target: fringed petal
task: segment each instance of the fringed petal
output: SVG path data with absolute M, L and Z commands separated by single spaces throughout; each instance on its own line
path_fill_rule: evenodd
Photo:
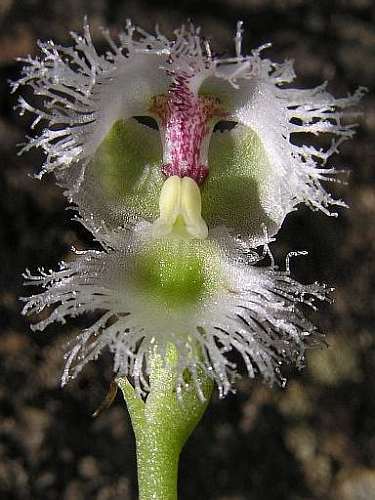
M 228 112 L 226 119 L 249 128 L 248 137 L 257 137 L 257 142 L 261 143 L 267 160 L 265 165 L 271 165 L 272 176 L 262 175 L 257 178 L 258 203 L 269 217 L 270 221 L 266 226 L 270 235 L 276 233 L 287 214 L 299 204 L 304 203 L 314 209 L 322 211 L 328 215 L 338 215 L 330 210 L 331 205 L 346 206 L 342 201 L 336 200 L 326 191 L 324 183 L 336 179 L 336 170 L 325 165 L 331 155 L 338 152 L 338 148 L 341 143 L 354 135 L 356 125 L 353 121 L 353 116 L 359 115 L 346 110 L 358 104 L 366 89 L 360 88 L 352 95 L 336 99 L 326 89 L 326 84 L 307 90 L 291 89 L 289 84 L 294 80 L 295 76 L 291 60 L 278 64 L 262 57 L 261 53 L 268 45 L 259 48 L 248 55 L 241 55 L 242 28 L 239 22 L 236 38 L 237 57 L 228 59 L 218 60 L 214 74 L 201 84 L 200 92 L 204 94 L 214 94 L 223 102 L 223 106 Z M 301 144 L 301 139 L 295 140 L 295 135 L 301 133 L 315 135 L 327 134 L 333 138 L 327 149 Z M 236 147 L 236 154 L 245 159 L 252 142 L 244 143 L 239 142 Z M 276 202 L 273 210 L 269 203 L 271 197 Z M 235 129 L 229 133 L 236 140 Z M 211 162 L 210 169 L 214 169 L 215 165 Z
M 172 342 L 178 350 L 178 391 L 185 383 L 187 369 L 199 391 L 199 370 L 204 369 L 217 383 L 221 395 L 227 394 L 233 387 L 233 381 L 238 370 L 233 360 L 233 352 L 241 357 L 250 377 L 261 376 L 269 383 L 284 381 L 279 367 L 284 362 L 302 365 L 306 346 L 319 342 L 317 330 L 302 314 L 298 304 L 313 306 L 314 299 L 327 300 L 329 290 L 319 284 L 303 285 L 290 278 L 288 262 L 286 271 L 281 271 L 273 266 L 259 267 L 254 253 L 249 258 L 230 260 L 220 252 L 215 242 L 207 240 L 195 241 L 166 240 L 153 243 L 145 254 L 143 242 L 138 242 L 133 232 L 128 232 L 125 240 L 116 242 L 111 250 L 82 252 L 70 263 L 62 263 L 59 271 L 33 276 L 27 272 L 28 284 L 42 286 L 46 291 L 25 299 L 24 314 L 38 313 L 51 306 L 55 307 L 47 318 L 34 325 L 33 329 L 42 330 L 55 321 L 64 323 L 67 318 L 95 311 L 102 314 L 98 320 L 77 337 L 66 356 L 66 364 L 62 380 L 63 384 L 78 374 L 87 362 L 97 358 L 103 350 L 108 348 L 114 355 L 114 372 L 131 377 L 140 395 L 148 391 L 149 355 L 156 345 L 162 354 Z
M 166 63 L 168 42 L 162 38 L 144 37 L 138 41 L 133 38 L 135 29 L 129 22 L 125 31 L 121 34 L 120 42 L 117 46 L 107 32 L 105 33 L 111 50 L 104 55 L 98 54 L 92 41 L 88 24 L 85 24 L 83 36 L 71 33 L 75 43 L 74 47 L 64 47 L 53 42 L 39 43 L 42 54 L 41 58 L 27 58 L 22 77 L 12 85 L 14 92 L 21 85 L 30 85 L 36 95 L 43 98 L 38 107 L 31 105 L 23 97 L 19 97 L 20 112 L 30 111 L 36 115 L 32 128 L 41 120 L 45 121 L 47 126 L 40 135 L 30 139 L 24 151 L 33 147 L 42 148 L 46 156 L 45 162 L 39 176 L 52 171 L 56 173 L 59 181 L 66 190 L 67 197 L 72 198 L 79 188 L 87 166 L 101 143 L 117 120 L 124 120 L 133 116 L 146 114 L 153 96 L 166 92 L 168 88 L 167 74 L 160 67 Z M 74 174 L 69 173 L 68 167 L 76 167 Z
M 53 171 L 69 199 L 75 203 L 85 218 L 94 217 L 99 225 L 104 223 L 113 228 L 143 220 L 151 222 L 157 217 L 158 197 L 165 176 L 192 177 L 202 188 L 202 203 L 210 231 L 215 226 L 225 224 L 236 234 L 248 239 L 251 245 L 261 244 L 264 227 L 270 237 L 277 232 L 287 214 L 302 202 L 331 216 L 330 205 L 345 205 L 326 191 L 325 182 L 335 178 L 336 171 L 325 164 L 343 141 L 353 135 L 355 125 L 346 119 L 347 109 L 357 104 L 365 89 L 358 89 L 352 96 L 336 99 L 327 92 L 324 85 L 306 91 L 288 88 L 295 77 L 292 62 L 277 64 L 261 55 L 267 45 L 242 55 L 242 23 L 238 24 L 235 40 L 235 56 L 223 58 L 214 56 L 207 41 L 201 37 L 199 28 L 189 25 L 176 30 L 174 39 L 169 40 L 158 31 L 153 36 L 128 22 L 117 43 L 105 32 L 110 50 L 103 55 L 97 54 L 86 22 L 83 36 L 73 34 L 75 45 L 71 49 L 49 42 L 40 44 L 42 58 L 27 58 L 22 78 L 12 86 L 29 85 L 43 100 L 39 108 L 19 98 L 20 112 L 30 111 L 37 115 L 34 124 L 43 119 L 47 125 L 41 135 L 31 139 L 26 148 L 41 147 L 47 155 L 41 173 Z M 324 150 L 294 139 L 300 133 L 315 135 L 327 134 L 333 137 L 331 144 Z M 155 121 L 155 128 L 142 129 L 139 122 L 144 116 Z M 236 127 L 219 137 L 222 124 L 233 123 Z M 121 127 L 117 142 L 112 140 Z M 138 132 L 133 119 L 138 119 Z

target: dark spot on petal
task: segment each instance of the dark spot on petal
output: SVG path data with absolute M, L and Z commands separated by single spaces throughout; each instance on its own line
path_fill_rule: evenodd
M 235 128 L 238 124 L 237 122 L 233 121 L 229 121 L 221 120 L 216 123 L 213 130 L 214 134 L 216 132 L 220 132 L 229 131 Z
M 159 130 L 159 126 L 157 122 L 153 117 L 149 116 L 134 116 L 133 118 L 139 123 L 144 125 L 150 128 L 157 130 Z

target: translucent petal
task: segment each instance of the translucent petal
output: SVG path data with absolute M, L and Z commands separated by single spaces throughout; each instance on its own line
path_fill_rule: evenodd
M 352 96 L 336 99 L 325 90 L 325 85 L 306 90 L 283 88 L 295 78 L 292 65 L 289 61 L 282 64 L 276 64 L 255 54 L 234 60 L 228 64 L 224 61 L 217 68 L 214 75 L 209 76 L 202 84 L 199 90 L 199 94 L 216 96 L 228 112 L 226 119 L 249 128 L 249 139 L 254 133 L 262 147 L 272 171 L 273 184 L 267 183 L 268 194 L 275 199 L 276 206 L 271 219 L 278 213 L 273 230 L 268 226 L 271 234 L 276 232 L 286 215 L 299 204 L 303 203 L 330 215 L 329 205 L 346 205 L 339 200 L 334 200 L 325 188 L 324 181 L 333 181 L 336 171 L 325 166 L 329 157 L 338 151 L 338 146 L 345 140 L 353 136 L 354 126 L 350 119 L 346 121 L 346 109 L 356 105 L 364 93 L 364 88 L 359 88 Z M 321 134 L 331 135 L 332 143 L 325 149 L 303 144 L 300 139 L 296 141 L 294 135 L 300 133 L 311 134 L 311 137 Z M 265 182 L 261 175 L 255 184 L 260 186 Z M 246 158 L 246 149 L 243 144 L 241 148 Z
M 159 210 L 158 204 L 160 191 L 164 181 L 160 168 L 162 155 L 160 139 L 158 131 L 141 124 L 134 119 L 116 121 L 110 131 L 100 145 L 88 167 L 80 189 L 73 196 L 73 200 L 78 206 L 82 215 L 86 217 L 93 215 L 97 222 L 104 221 L 107 227 L 114 228 L 140 219 L 153 220 L 157 217 Z
M 210 227 L 223 224 L 234 233 L 247 238 L 250 246 L 257 246 L 264 238 L 265 230 L 271 237 L 279 228 L 285 215 L 280 201 L 280 179 L 269 159 L 261 141 L 255 132 L 244 126 L 239 125 L 230 131 L 213 133 L 209 150 L 209 175 L 202 187 L 202 216 Z
M 21 85 L 29 85 L 42 100 L 34 106 L 20 96 L 19 101 L 20 112 L 30 111 L 36 115 L 35 124 L 43 120 L 46 124 L 41 134 L 32 138 L 25 148 L 40 147 L 47 154 L 41 173 L 53 171 L 69 199 L 76 202 L 84 217 L 94 217 L 99 228 L 103 220 L 111 227 L 130 221 L 155 220 L 162 177 L 155 172 L 160 155 L 149 154 L 138 145 L 145 141 L 145 150 L 150 144 L 141 131 L 138 140 L 133 136 L 135 150 L 126 131 L 123 136 L 124 145 L 117 148 L 124 156 L 124 179 L 118 173 L 120 161 L 113 158 L 119 153 L 111 153 L 108 167 L 102 150 L 112 141 L 113 127 L 138 115 L 150 115 L 159 120 L 161 149 L 166 157 L 161 168 L 166 175 L 186 175 L 203 182 L 208 173 L 205 202 L 202 192 L 202 202 L 210 232 L 217 225 L 228 224 L 233 231 L 249 239 L 250 244 L 258 245 L 264 226 L 269 237 L 276 233 L 286 215 L 302 202 L 329 215 L 331 205 L 346 205 L 327 193 L 325 182 L 335 179 L 335 170 L 326 166 L 327 159 L 338 150 L 338 146 L 353 135 L 355 125 L 346 110 L 356 104 L 365 91 L 361 87 L 352 95 L 337 99 L 327 92 L 326 85 L 304 90 L 289 88 L 295 77 L 292 62 L 278 64 L 264 57 L 262 52 L 268 45 L 256 49 L 247 54 L 242 54 L 242 24 L 238 22 L 235 40 L 235 56 L 215 57 L 206 39 L 201 37 L 199 28 L 189 25 L 176 30 L 171 41 L 157 30 L 155 35 L 147 33 L 128 22 L 117 43 L 106 33 L 110 49 L 103 56 L 96 51 L 87 24 L 82 36 L 73 34 L 74 47 L 65 47 L 49 42 L 40 44 L 42 58 L 27 58 L 21 79 L 13 84 L 14 91 Z M 164 119 L 172 108 L 176 111 L 183 109 L 189 120 L 174 130 L 169 128 L 174 117 L 163 123 L 163 115 L 152 114 L 153 105 L 158 100 L 164 103 Z M 247 128 L 248 132 L 240 128 L 226 137 L 210 136 L 216 121 L 221 119 L 233 121 Z M 296 133 L 316 135 L 327 134 L 333 140 L 325 149 L 295 140 Z M 137 194 L 136 182 L 145 177 L 142 196 Z M 227 159 L 228 175 L 224 176 L 221 154 Z M 186 143 L 172 144 L 174 131 Z M 140 177 L 131 165 L 130 161 L 139 167 Z M 199 120 L 187 113 L 193 109 Z M 206 166 L 207 154 L 211 159 L 211 166 Z M 99 163 L 101 170 L 96 187 Z M 213 206 L 216 197 L 219 206 Z
M 178 387 L 184 384 L 184 373 L 187 369 L 198 386 L 200 368 L 216 381 L 222 396 L 231 390 L 233 378 L 238 371 L 230 352 L 235 350 L 242 359 L 250 377 L 260 375 L 270 382 L 283 380 L 280 370 L 281 362 L 293 362 L 302 365 L 305 347 L 320 341 L 316 329 L 303 315 L 297 305 L 303 303 L 312 306 L 314 299 L 326 300 L 328 290 L 318 284 L 303 285 L 290 278 L 288 267 L 286 273 L 271 267 L 265 267 L 233 260 L 224 256 L 215 242 L 208 240 L 160 240 L 145 248 L 145 241 L 139 240 L 134 232 L 129 231 L 126 238 L 113 243 L 113 248 L 105 252 L 81 252 L 78 257 L 67 264 L 62 264 L 59 272 L 43 273 L 39 276 L 26 275 L 30 284 L 42 286 L 45 290 L 41 293 L 27 298 L 23 313 L 28 314 L 41 312 L 47 307 L 54 306 L 50 314 L 33 327 L 41 330 L 55 321 L 65 322 L 67 318 L 94 311 L 102 313 L 97 321 L 79 335 L 68 351 L 63 383 L 78 374 L 88 361 L 95 359 L 106 347 L 114 354 L 114 371 L 121 375 L 131 376 L 139 393 L 146 392 L 150 350 L 157 346 L 162 353 L 172 342 L 178 351 Z
M 21 85 L 30 85 L 35 93 L 43 98 L 38 107 L 34 107 L 23 98 L 19 97 L 19 106 L 22 114 L 25 110 L 37 114 L 35 124 L 41 120 L 46 121 L 48 125 L 39 136 L 35 136 L 25 148 L 40 147 L 45 151 L 46 158 L 39 176 L 51 171 L 55 172 L 59 183 L 66 189 L 65 194 L 70 198 L 78 191 L 88 163 L 90 163 L 99 146 L 110 131 L 115 122 L 128 119 L 132 116 L 147 114 L 153 96 L 166 92 L 169 84 L 169 77 L 161 67 L 166 64 L 167 54 L 159 49 L 166 44 L 154 39 L 155 50 L 149 50 L 150 41 L 145 43 L 132 40 L 134 29 L 130 24 L 122 35 L 119 47 L 108 37 L 111 50 L 104 55 L 98 54 L 93 44 L 88 25 L 85 25 L 83 37 L 72 33 L 75 43 L 74 47 L 65 47 L 51 42 L 39 43 L 43 53 L 43 58 L 27 58 L 21 79 L 13 84 L 13 91 Z

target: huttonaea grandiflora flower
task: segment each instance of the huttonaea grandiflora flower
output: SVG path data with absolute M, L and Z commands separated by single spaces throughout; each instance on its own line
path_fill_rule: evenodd
M 25 299 L 24 313 L 38 313 L 51 306 L 51 314 L 32 327 L 42 330 L 49 324 L 86 313 L 98 312 L 97 320 L 77 337 L 67 354 L 62 383 L 77 375 L 87 362 L 97 358 L 105 347 L 113 353 L 117 382 L 124 392 L 136 435 L 141 500 L 175 499 L 178 454 L 203 412 L 215 381 L 222 396 L 231 389 L 241 359 L 250 377 L 260 374 L 267 381 L 283 380 L 279 366 L 286 360 L 302 365 L 305 347 L 320 340 L 315 328 L 298 309 L 301 303 L 313 306 L 314 299 L 327 300 L 327 289 L 319 284 L 301 285 L 290 276 L 288 255 L 285 272 L 275 266 L 268 245 L 281 226 L 287 214 L 303 203 L 329 214 L 330 205 L 343 205 L 328 194 L 322 183 L 333 179 L 336 172 L 325 163 L 341 142 L 353 135 L 353 126 L 345 120 L 346 108 L 355 105 L 364 91 L 360 88 L 354 95 L 335 100 L 322 86 L 308 90 L 291 89 L 289 85 L 295 77 L 291 62 L 277 64 L 261 56 L 266 45 L 243 56 L 241 22 L 237 26 L 234 57 L 217 57 L 195 27 L 180 27 L 171 41 L 159 32 L 151 36 L 128 22 L 117 43 L 104 31 L 110 49 L 102 56 L 95 50 L 87 23 L 82 37 L 73 33 L 74 47 L 63 47 L 52 42 L 40 43 L 42 58 L 27 58 L 22 78 L 12 86 L 28 85 L 42 98 L 38 107 L 19 97 L 20 112 L 31 111 L 46 127 L 23 148 L 42 147 L 46 159 L 39 176 L 52 171 L 68 199 L 78 209 L 78 219 L 91 231 L 103 250 L 78 252 L 72 261 L 60 264 L 60 270 L 34 276 L 26 272 L 27 284 L 42 286 L 43 292 Z M 325 150 L 294 139 L 299 134 L 326 134 L 334 137 Z

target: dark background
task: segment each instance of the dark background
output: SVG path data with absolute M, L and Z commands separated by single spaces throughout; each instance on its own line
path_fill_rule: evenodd
M 42 160 L 36 151 L 17 158 L 17 145 L 28 131 L 31 116 L 19 118 L 13 108 L 17 98 L 9 95 L 7 79 L 16 79 L 20 69 L 14 58 L 36 53 L 37 38 L 69 43 L 68 31 L 81 29 L 83 15 L 87 13 L 99 48 L 103 42 L 98 26 L 107 25 L 116 33 L 128 17 L 149 31 L 157 23 L 168 34 L 190 16 L 210 38 L 218 51 L 232 50 L 232 38 L 238 18 L 246 22 L 245 46 L 247 50 L 270 40 L 274 45 L 267 55 L 279 61 L 293 57 L 300 87 L 313 86 L 328 78 L 330 91 L 341 97 L 360 85 L 368 86 L 370 92 L 363 102 L 364 115 L 355 140 L 343 145 L 341 155 L 333 160 L 333 165 L 352 168 L 348 186 L 336 185 L 333 190 L 350 204 L 350 210 L 341 210 L 339 220 L 302 209 L 288 217 L 273 251 L 280 256 L 293 249 L 307 249 L 310 256 L 293 261 L 295 276 L 305 282 L 320 280 L 336 287 L 335 304 L 323 307 L 315 318 L 326 333 L 330 348 L 310 352 L 304 373 L 291 372 L 286 390 L 244 380 L 239 382 L 237 394 L 220 400 L 216 397 L 182 454 L 180 478 L 180 500 L 310 500 L 314 499 L 365 500 L 375 499 L 374 377 L 375 361 L 374 311 L 375 245 L 374 217 L 375 211 L 374 159 L 375 99 L 371 93 L 375 80 L 375 1 L 368 0 L 307 1 L 291 0 L 226 0 L 175 1 L 55 0 L 0 0 L 0 199 L 1 212 L 0 377 L 0 497 L 4 499 L 103 500 L 136 499 L 136 473 L 133 435 L 124 405 L 119 395 L 111 408 L 94 420 L 90 416 L 105 395 L 112 375 L 110 357 L 91 364 L 76 381 L 61 391 L 59 386 L 64 344 L 80 325 L 52 326 L 45 333 L 29 334 L 28 321 L 21 317 L 18 297 L 23 294 L 21 274 L 25 267 L 35 270 L 38 264 L 53 267 L 69 250 L 71 243 L 79 247 L 90 244 L 88 235 L 70 220 L 62 194 L 49 177 L 39 182 L 27 176 L 38 170 Z

